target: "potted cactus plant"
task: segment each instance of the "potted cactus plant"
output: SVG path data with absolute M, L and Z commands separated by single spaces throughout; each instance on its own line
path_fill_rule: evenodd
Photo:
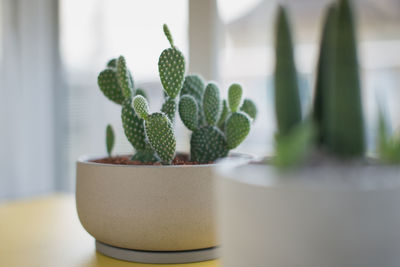
M 77 163 L 76 199 L 78 215 L 83 226 L 96 240 L 97 250 L 105 255 L 124 260 L 149 263 L 176 263 L 202 261 L 217 257 L 218 241 L 216 237 L 214 218 L 215 205 L 212 166 L 218 159 L 227 157 L 230 150 L 237 147 L 246 137 L 257 112 L 254 103 L 248 99 L 242 100 L 242 87 L 234 83 L 229 89 L 228 101 L 222 101 L 218 86 L 214 83 L 205 84 L 204 80 L 198 75 L 185 75 L 185 60 L 183 55 L 175 45 L 168 27 L 164 24 L 164 32 L 171 46 L 161 53 L 158 64 L 160 78 L 164 93 L 164 102 L 160 111 L 151 113 L 145 90 L 136 87 L 130 71 L 123 56 L 109 61 L 106 68 L 98 75 L 98 85 L 105 96 L 117 104 L 122 106 L 121 117 L 125 135 L 136 151 L 132 156 L 111 156 L 114 137 L 111 126 L 107 128 L 107 145 L 108 157 L 87 158 L 83 156 Z M 184 124 L 192 131 L 190 154 L 176 153 L 176 142 L 174 130 L 175 113 L 177 109 Z M 240 158 L 246 159 L 249 157 L 241 154 Z
M 316 93 L 311 115 L 302 116 L 289 20 L 285 9 L 280 6 L 276 24 L 275 106 L 278 130 L 276 137 L 276 155 L 266 161 L 233 168 L 222 165 L 219 169 L 219 221 L 222 245 L 221 250 L 223 266 L 235 267 L 250 266 L 274 266 L 319 267 L 356 266 L 371 267 L 382 266 L 389 267 L 400 266 L 400 208 L 400 167 L 393 165 L 386 165 L 386 160 L 398 161 L 399 146 L 386 134 L 384 125 L 381 129 L 380 157 L 366 158 L 364 119 L 363 117 L 354 20 L 350 0 L 334 1 L 328 9 L 324 24 L 316 80 Z

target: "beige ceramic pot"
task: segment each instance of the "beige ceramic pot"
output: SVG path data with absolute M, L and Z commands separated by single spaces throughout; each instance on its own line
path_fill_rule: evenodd
M 154 166 L 112 165 L 91 162 L 88 158 L 81 158 L 77 163 L 76 202 L 79 218 L 83 226 L 96 240 L 97 249 L 104 254 L 117 258 L 133 261 L 156 263 L 175 263 L 199 261 L 212 259 L 218 257 L 216 249 L 219 243 L 216 237 L 214 181 L 212 170 L 213 165 Z
M 223 267 L 259 267 L 263 266 L 282 267 L 400 267 L 400 168 L 377 166 L 318 166 L 287 173 L 278 172 L 274 167 L 261 165 L 247 165 L 234 168 L 219 168 L 220 179 L 218 179 L 219 215 L 219 226 L 222 245 L 221 250 Z

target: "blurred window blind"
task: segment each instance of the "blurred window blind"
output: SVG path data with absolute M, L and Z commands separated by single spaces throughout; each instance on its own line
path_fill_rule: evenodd
M 0 84 L 0 148 L 0 200 L 4 199 L 28 196 L 47 193 L 55 189 L 57 175 L 55 171 L 59 165 L 60 151 L 56 151 L 56 131 L 54 126 L 57 119 L 58 113 L 55 100 L 59 90 L 58 29 L 58 6 L 57 1 L 49 0 L 2 0 L 0 12 L 1 53 L 0 60 L 1 77 Z

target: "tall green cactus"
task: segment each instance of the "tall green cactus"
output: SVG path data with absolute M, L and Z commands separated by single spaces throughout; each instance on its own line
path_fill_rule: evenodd
M 235 84 L 230 87 L 228 92 L 229 104 L 235 111 L 229 109 L 226 100 L 223 101 L 222 114 L 221 111 L 221 103 L 219 90 L 216 84 L 210 82 L 204 91 L 203 100 L 199 103 L 193 95 L 186 94 L 182 95 L 179 104 L 179 111 L 180 117 L 185 126 L 193 132 L 191 136 L 191 159 L 196 162 L 205 163 L 212 162 L 227 155 L 230 149 L 236 148 L 245 138 L 249 134 L 251 118 L 245 113 L 241 111 L 237 111 L 241 102 L 242 90 L 240 85 Z M 204 113 L 206 121 L 205 125 L 200 124 L 198 113 Z M 242 106 L 241 108 L 247 109 Z
M 284 135 L 289 134 L 293 127 L 300 123 L 302 118 L 296 67 L 295 66 L 293 50 L 293 45 L 290 27 L 290 25 L 286 11 L 282 6 L 280 6 L 276 23 L 276 39 L 275 43 L 276 55 L 276 61 L 274 81 L 275 85 L 275 107 L 277 119 L 278 133 L 280 135 Z
M 276 99 L 276 109 L 278 122 L 277 153 L 277 160 L 281 166 L 293 164 L 304 159 L 307 148 L 314 142 L 332 155 L 340 158 L 364 156 L 365 151 L 364 142 L 364 122 L 361 101 L 361 93 L 357 52 L 357 45 L 352 8 L 349 0 L 337 0 L 334 4 L 330 5 L 327 11 L 323 27 L 317 71 L 315 94 L 312 117 L 314 125 L 307 121 L 301 121 L 298 87 L 296 80 L 291 40 L 288 21 L 285 10 L 281 7 L 279 11 L 277 23 L 277 40 L 276 44 L 277 64 L 275 81 Z M 317 136 L 314 141 L 310 142 L 313 131 L 315 125 Z
M 350 4 L 348 0 L 340 0 L 338 4 L 338 11 L 336 36 L 334 44 L 335 53 L 333 90 L 330 94 L 329 103 L 329 112 L 327 115 L 329 126 L 328 143 L 328 147 L 331 152 L 340 156 L 362 156 L 365 151 L 364 121 L 363 117 L 361 99 L 361 93 L 356 38 L 353 14 Z
M 332 4 L 328 9 L 326 13 L 323 29 L 318 62 L 314 102 L 312 118 L 317 127 L 317 141 L 319 145 L 326 146 L 328 141 L 329 129 L 327 116 L 329 113 L 329 101 L 330 95 L 333 90 L 335 72 L 334 65 L 336 52 L 334 46 L 336 35 L 337 9 L 335 4 Z
M 332 153 L 338 156 L 343 157 L 361 156 L 365 153 L 364 136 L 364 121 L 362 112 L 361 93 L 357 52 L 357 46 L 352 9 L 349 0 L 341 0 L 329 7 L 326 17 L 321 44 L 316 86 L 316 93 L 313 116 L 318 127 L 319 137 L 319 142 L 327 148 Z

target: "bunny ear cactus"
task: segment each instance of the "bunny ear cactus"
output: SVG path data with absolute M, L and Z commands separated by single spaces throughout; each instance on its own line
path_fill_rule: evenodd
M 229 107 L 232 112 L 236 112 L 239 107 L 242 97 L 243 92 L 242 87 L 238 84 L 233 84 L 229 87 L 228 92 L 228 99 Z
M 149 143 L 152 148 L 157 154 L 163 163 L 170 164 L 173 159 L 175 155 L 176 144 L 176 140 L 174 134 L 172 124 L 168 118 L 164 113 L 155 113 L 149 114 L 149 109 L 147 101 L 145 98 L 139 95 L 133 99 L 133 106 L 135 111 L 140 118 L 144 119 L 145 123 L 145 130 Z
M 122 107 L 121 117 L 124 130 L 126 136 L 128 140 L 136 150 L 142 150 L 146 149 L 147 143 L 143 125 L 144 121 L 138 116 L 132 106 L 132 99 L 126 99 Z
M 191 160 L 200 163 L 209 163 L 228 155 L 229 150 L 238 146 L 249 133 L 251 121 L 256 117 L 257 109 L 251 100 L 247 99 L 242 103 L 242 89 L 240 85 L 234 83 L 229 90 L 229 101 L 221 101 L 219 88 L 213 82 L 206 85 L 199 75 L 189 75 L 185 77 L 185 60 L 182 53 L 177 49 L 167 25 L 163 25 L 163 29 L 171 47 L 166 49 L 161 53 L 158 63 L 159 73 L 164 95 L 164 102 L 160 112 L 150 113 L 145 92 L 141 89 L 135 88 L 132 76 L 126 65 L 125 57 L 121 56 L 108 62 L 107 67 L 99 76 L 99 87 L 108 98 L 122 106 L 122 112 L 121 116 L 125 134 L 137 152 L 132 156 L 132 160 L 147 162 L 160 161 L 164 164 L 171 164 L 175 156 L 176 142 L 173 126 L 176 110 L 178 108 L 181 119 L 186 127 L 192 131 L 191 141 Z M 180 97 L 179 104 L 176 98 Z
M 122 92 L 125 98 L 130 98 L 132 97 L 134 85 L 132 76 L 126 65 L 126 61 L 124 57 L 120 56 L 117 61 L 117 72 L 118 82 L 122 90 Z
M 132 160 L 144 162 L 153 162 L 158 160 L 155 156 L 154 152 L 151 148 L 146 138 L 143 119 L 139 118 L 132 107 L 132 94 L 146 96 L 145 90 L 139 88 L 135 90 L 132 76 L 129 70 L 126 66 L 126 62 L 125 57 L 121 56 L 118 58 L 111 59 L 107 64 L 107 68 L 98 75 L 98 83 L 101 90 L 107 98 L 122 106 L 121 115 L 122 123 L 125 134 L 128 140 L 137 152 L 133 155 Z
M 231 149 L 236 148 L 247 136 L 250 130 L 250 123 L 251 125 L 250 119 L 247 114 L 242 112 L 238 111 L 242 98 L 243 91 L 241 86 L 238 84 L 232 84 L 228 90 L 228 103 L 231 113 L 227 119 L 225 125 L 225 133 L 227 138 L 228 148 Z
M 219 89 L 214 83 L 209 83 L 206 88 L 205 91 L 203 99 L 203 110 L 205 117 L 206 121 L 209 125 L 214 126 L 217 122 L 219 118 L 220 113 L 220 109 L 221 103 Z
M 234 113 L 229 109 L 226 100 L 222 101 L 222 113 L 221 110 L 221 102 L 219 89 L 215 83 L 209 83 L 206 87 L 200 105 L 193 95 L 182 95 L 179 104 L 179 112 L 181 119 L 186 127 L 193 132 L 191 138 L 191 160 L 201 163 L 208 163 L 227 156 L 230 149 L 237 147 L 245 138 L 248 134 L 250 129 L 251 120 L 247 114 L 237 110 L 241 102 L 242 90 L 240 85 L 235 84 L 230 87 L 230 93 L 228 94 L 229 104 L 235 111 Z M 205 126 L 199 122 L 199 113 L 203 113 L 205 118 Z
M 174 45 L 173 41 L 172 36 L 166 24 L 164 24 L 163 27 L 164 33 L 168 40 L 171 46 L 171 48 L 166 49 L 161 53 L 158 64 L 159 72 L 160 79 L 165 92 L 167 95 L 165 103 L 163 105 L 162 110 L 169 118 L 173 122 L 174 122 L 177 104 L 175 99 L 179 95 L 183 85 L 184 80 L 185 68 L 185 60 L 183 55 Z
M 219 120 L 217 124 L 218 128 L 222 131 L 224 131 L 225 127 L 225 123 L 226 119 L 229 115 L 230 113 L 227 102 L 226 100 L 223 100 L 222 105 L 222 109 L 221 114 Z
M 182 121 L 187 128 L 192 131 L 194 131 L 199 127 L 198 114 L 198 105 L 196 101 L 193 96 L 187 95 L 185 95 L 181 97 L 179 104 L 179 111 L 180 117 Z
M 227 157 L 229 150 L 227 144 L 226 139 L 224 135 L 217 127 L 213 126 L 204 126 L 192 132 L 191 141 L 191 159 L 196 162 L 203 163 L 209 163 L 214 161 L 220 158 Z
M 107 64 L 107 68 L 100 73 L 98 77 L 98 84 L 101 90 L 106 97 L 117 104 L 122 105 L 125 99 L 131 98 L 134 91 L 134 84 L 132 76 L 128 68 L 127 68 L 125 59 L 122 55 L 118 59 L 114 59 L 110 60 Z
M 117 104 L 121 105 L 123 102 L 125 98 L 120 87 L 118 83 L 117 73 L 114 67 L 110 67 L 110 62 L 108 65 L 109 67 L 101 72 L 98 77 L 98 84 L 100 89 L 107 98 Z
M 171 97 L 167 96 L 162 106 L 161 111 L 162 112 L 166 114 L 172 123 L 174 123 L 176 110 L 177 106 L 176 99 Z
M 245 99 L 243 102 L 242 106 L 240 107 L 240 111 L 242 111 L 248 115 L 252 120 L 255 120 L 257 115 L 257 108 L 254 102 L 250 99 Z
M 202 106 L 204 92 L 205 90 L 205 85 L 204 81 L 202 77 L 198 75 L 187 75 L 185 78 L 183 86 L 181 92 L 181 97 L 185 95 L 189 95 L 193 97 L 196 101 L 198 106 Z M 204 114 L 201 109 L 198 109 L 198 115 L 199 125 L 205 125 L 205 121 Z

